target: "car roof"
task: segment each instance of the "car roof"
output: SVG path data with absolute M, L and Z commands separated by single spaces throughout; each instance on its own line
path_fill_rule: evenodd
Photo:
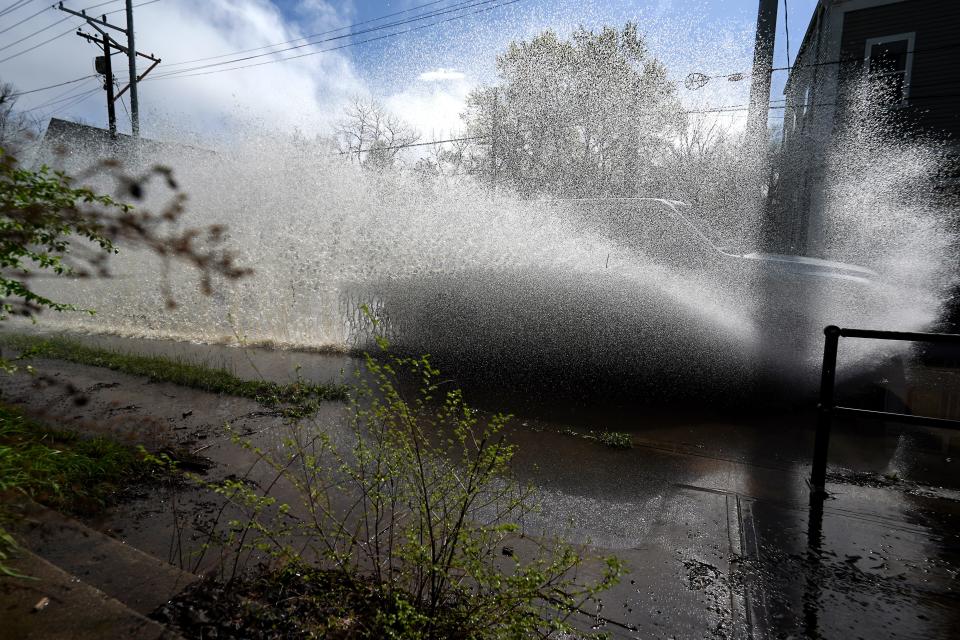
M 679 206 L 688 207 L 692 205 L 683 201 L 663 198 L 647 197 L 584 197 L 582 198 L 553 198 L 536 200 L 533 202 L 541 202 L 545 203 L 554 202 L 614 202 L 657 202 L 673 206 Z

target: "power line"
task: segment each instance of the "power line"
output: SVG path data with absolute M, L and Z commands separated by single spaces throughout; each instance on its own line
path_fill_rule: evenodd
M 40 47 L 64 36 L 73 31 L 72 26 L 68 31 L 61 33 L 27 49 L 2 59 L 0 59 L 0 64 L 34 50 Z M 28 35 L 10 44 L 0 47 L 0 52 L 33 37 L 70 19 L 69 16 L 59 20 Z M 117 2 L 119 0 L 109 0 L 86 7 L 81 11 L 86 11 Z M 150 0 L 153 2 L 158 0 Z M 47 11 L 46 7 L 43 11 Z
M 70 94 L 72 98 L 78 92 L 78 87 L 71 87 L 71 88 L 59 93 L 48 101 L 25 111 L 27 112 L 44 108 L 50 104 L 57 102 L 62 98 Z M 84 87 L 80 87 L 79 91 L 84 91 Z
M 29 39 L 68 20 L 70 18 L 63 18 L 55 22 L 33 32 L 15 41 L 0 47 L 0 51 L 5 50 Z M 45 11 L 49 8 L 46 8 L 42 11 Z
M 161 0 L 146 0 L 148 1 L 141 2 L 137 4 L 132 5 L 132 8 L 136 8 L 141 7 L 155 3 Z M 125 12 L 125 8 L 122 8 L 111 11 L 105 13 L 104 15 L 110 15 L 118 13 Z M 104 4 L 108 4 L 112 2 L 119 1 L 117 0 L 109 0 L 109 2 L 105 2 L 96 6 L 101 6 Z
M 264 53 L 241 57 L 221 62 L 207 64 L 158 75 L 154 79 L 171 76 L 175 74 L 188 73 L 205 69 L 256 59 L 302 48 L 386 29 L 438 16 L 500 1 L 501 0 L 466 0 L 446 9 L 433 11 L 410 18 L 349 33 L 335 36 L 314 42 L 310 42 Z M 313 54 L 309 53 L 298 56 L 292 56 L 271 62 L 293 59 Z M 320 53 L 326 50 L 322 50 L 312 53 Z
M 500 2 L 500 0 L 468 0 L 458 3 L 454 8 L 449 8 L 442 11 L 434 11 L 410 18 L 358 31 L 335 36 L 314 42 L 310 42 L 268 52 L 221 62 L 215 62 L 187 69 L 183 69 L 156 76 L 156 78 L 168 77 L 177 74 L 183 74 L 210 68 L 251 60 L 306 47 L 360 35 L 407 24 L 428 18 L 432 18 L 444 14 L 471 8 L 493 2 Z M 334 50 L 332 49 L 322 49 L 317 51 L 268 61 L 269 62 L 280 62 L 284 61 Z M 245 65 L 237 68 L 242 69 L 255 65 Z M 431 24 L 442 24 L 442 20 Z M 410 30 L 398 32 L 407 34 Z M 501 5 L 496 5 L 487 9 L 494 8 Z M 453 20 L 464 16 L 456 16 Z M 462 15 L 472 15 L 468 13 Z M 368 43 L 370 40 L 363 41 Z M 509 2 L 505 4 L 513 4 Z
M 446 143 L 482 140 L 486 139 L 490 136 L 471 136 L 463 137 L 402 144 L 387 146 L 375 146 L 368 149 L 342 151 L 334 154 L 339 156 L 390 150 L 396 150 L 413 147 L 430 146 Z M 715 109 L 697 110 L 687 110 L 683 112 L 689 114 L 704 113 L 731 113 L 749 110 L 749 105 L 732 105 Z M 922 96 L 917 98 L 960 97 L 960 93 L 949 93 L 936 95 Z M 791 107 L 787 105 L 771 105 L 769 109 L 781 109 L 785 111 Z M 835 106 L 838 102 L 831 102 L 805 106 Z M 782 116 L 784 114 L 774 114 Z
M 278 43 L 265 45 L 258 47 L 190 60 L 166 63 L 166 67 L 178 66 L 222 58 L 284 45 L 325 35 L 367 24 L 420 9 L 447 1 L 445 0 L 434 0 L 434 1 L 419 5 L 410 8 L 363 21 L 354 23 L 325 31 Z
M 44 7 L 44 8 L 29 16 L 9 26 L 2 30 L 0 30 L 0 34 L 5 33 L 38 16 L 47 11 L 51 7 Z
M 402 149 L 412 147 L 430 146 L 445 143 L 467 141 L 486 139 L 488 136 L 471 136 L 467 137 L 453 138 L 441 140 L 435 140 L 424 142 L 407 143 L 398 145 L 384 146 L 375 146 L 368 149 L 349 150 L 335 153 L 330 155 L 349 155 L 374 152 L 379 151 Z
M 0 17 L 1 17 L 17 10 L 18 9 L 24 7 L 34 0 L 17 0 L 5 8 L 0 11 Z
M 288 57 L 224 69 L 216 69 L 208 71 L 202 71 L 195 73 L 190 73 L 190 69 L 184 70 L 154 77 L 153 80 L 184 78 L 238 70 L 282 62 L 368 43 L 398 36 L 403 35 L 463 18 L 472 15 L 490 11 L 513 4 L 523 0 L 510 0 L 500 4 L 442 20 L 414 27 L 401 31 L 383 35 L 356 42 L 341 45 Z
M 771 109 L 796 109 L 796 110 L 808 108 L 830 106 L 839 106 L 844 103 L 840 101 L 835 101 L 831 102 L 813 103 L 807 105 L 800 105 L 792 106 L 788 105 L 780 106 L 772 106 Z M 924 100 L 954 97 L 960 97 L 960 93 L 943 93 L 939 94 L 932 94 L 916 96 L 911 95 L 908 99 L 910 101 Z M 843 97 L 843 93 L 838 97 Z
M 97 87 L 73 96 L 59 106 L 55 106 L 47 111 L 37 116 L 37 119 L 42 121 L 50 118 L 54 115 L 62 112 L 75 106 L 92 97 L 99 94 L 101 88 Z
M 32 51 L 69 34 L 74 31 L 74 27 L 71 26 L 69 29 L 44 41 L 39 43 L 19 52 L 2 59 L 0 59 L 0 63 L 3 63 Z
M 731 105 L 714 108 L 685 110 L 684 113 L 690 114 L 736 112 L 748 110 L 748 105 Z M 826 102 L 795 105 L 769 105 L 767 109 L 799 110 L 812 107 L 835 106 L 843 104 L 839 99 L 831 102 Z M 908 101 L 920 100 L 924 100 L 949 97 L 958 97 L 960 94 L 952 93 L 938 93 L 940 94 L 915 95 L 909 96 Z M 910 89 L 915 89 L 932 86 L 941 86 L 947 83 L 941 83 L 943 82 L 920 85 L 913 85 Z M 844 92 L 837 95 L 838 99 L 851 94 L 849 92 Z
M 91 97 L 99 93 L 101 89 L 99 86 L 87 92 L 76 97 L 74 101 L 59 107 L 43 115 L 41 119 L 46 119 L 63 112 L 64 111 L 75 107 L 89 99 Z
M 684 81 L 686 88 L 690 90 L 697 90 L 705 86 L 711 79 L 726 78 L 732 81 L 738 81 L 744 79 L 748 74 L 738 72 L 713 76 L 699 72 L 694 72 L 687 75 Z M 788 47 L 788 67 L 773 67 L 770 72 L 789 71 L 800 68 L 815 67 L 852 62 L 857 62 L 858 58 L 835 60 L 814 63 L 790 65 Z M 911 50 L 904 53 L 923 53 L 951 49 L 960 48 L 960 43 L 929 48 Z
M 788 71 L 799 68 L 815 67 L 857 62 L 863 59 L 855 56 L 851 58 L 841 59 L 813 63 L 797 64 L 792 66 L 782 67 L 775 67 L 770 71 Z M 906 54 L 923 53 L 960 48 L 960 42 L 953 44 L 949 44 L 936 47 L 924 48 L 917 48 L 903 52 Z
M 120 1 L 122 0 L 107 0 L 97 4 L 89 6 L 80 11 L 87 11 Z M 115 11 L 110 13 L 117 12 Z
M 100 87 L 98 83 L 96 87 L 90 88 L 81 87 L 79 88 L 74 88 L 57 98 L 55 98 L 39 105 L 22 111 L 22 114 L 45 109 L 53 105 L 67 102 L 81 95 L 91 94 L 100 91 Z
M 20 96 L 43 91 L 75 83 L 82 80 L 95 77 L 94 74 L 91 74 L 56 84 L 25 91 L 17 91 L 16 96 Z
M 86 92 L 90 90 L 89 85 L 85 86 L 73 87 L 66 91 L 61 93 L 47 101 L 36 106 L 21 111 L 25 113 L 44 109 L 52 105 L 69 100 L 77 96 L 78 94 Z
M 132 126 L 132 120 L 130 116 L 130 114 L 127 108 L 126 103 L 123 96 L 120 96 L 120 101 L 126 115 Z
M 17 41 L 4 46 L 0 47 L 0 51 L 6 49 L 47 30 L 63 22 L 70 18 L 64 18 L 36 31 L 29 35 L 24 37 Z M 1 31 L 0 34 L 4 33 L 43 13 L 48 10 L 54 7 L 45 7 L 31 16 L 30 16 Z M 81 11 L 86 11 L 117 2 L 118 0 L 108 0 L 87 7 Z

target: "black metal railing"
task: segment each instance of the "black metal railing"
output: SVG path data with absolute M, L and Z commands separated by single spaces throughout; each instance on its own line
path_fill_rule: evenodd
M 960 420 L 947 419 L 837 406 L 835 402 L 835 381 L 837 358 L 840 337 L 956 344 L 960 344 L 960 335 L 935 333 L 918 333 L 841 328 L 831 325 L 824 328 L 825 342 L 818 416 L 810 484 L 812 496 L 821 497 L 826 496 L 825 485 L 830 434 L 834 416 L 846 416 L 867 419 L 899 421 L 908 424 L 943 428 L 960 429 Z

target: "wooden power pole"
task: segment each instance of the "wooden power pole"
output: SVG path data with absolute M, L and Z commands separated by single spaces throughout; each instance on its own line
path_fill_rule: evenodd
M 138 96 L 138 91 L 137 86 L 139 81 L 136 70 L 136 59 L 137 55 L 135 47 L 134 36 L 134 24 L 132 0 L 126 0 L 126 23 L 127 45 L 128 66 L 130 81 L 129 87 L 130 95 L 130 110 L 131 128 L 133 137 L 138 138 L 140 134 Z
M 97 59 L 96 70 L 104 76 L 104 86 L 107 96 L 108 124 L 108 128 L 111 138 L 116 138 L 116 120 L 114 86 L 114 78 L 112 69 L 111 50 L 111 39 L 105 32 L 102 37 L 102 43 L 104 55 Z
M 491 123 L 491 187 L 495 192 L 497 183 L 497 141 L 499 98 L 498 100 L 498 87 L 493 87 L 493 107 Z
M 754 56 L 747 127 L 748 136 L 755 143 L 765 148 L 767 144 L 767 129 L 771 82 L 777 15 L 779 0 L 759 0 Z

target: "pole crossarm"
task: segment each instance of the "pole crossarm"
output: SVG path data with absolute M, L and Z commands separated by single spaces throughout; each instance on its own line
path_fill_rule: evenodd
M 84 19 L 93 26 L 94 23 L 101 25 L 108 28 L 113 29 L 122 33 L 128 35 L 127 29 L 106 22 L 105 15 L 100 19 L 87 15 L 84 10 L 79 11 L 73 10 L 63 6 L 63 2 L 60 2 L 57 7 L 60 10 L 70 14 Z
M 135 55 L 153 61 L 155 65 L 161 63 L 162 59 L 156 57 L 151 54 L 147 54 L 137 51 L 136 50 Z M 110 43 L 111 48 L 115 49 L 125 54 L 129 54 L 129 49 L 126 47 L 116 42 L 111 40 Z M 90 41 L 99 43 L 100 39 L 96 37 L 78 30 L 76 34 Z M 139 79 L 146 75 L 146 71 L 137 78 Z
M 159 64 L 162 60 L 148 57 L 148 59 L 152 60 L 153 64 L 149 67 L 141 74 L 137 76 L 136 81 L 137 82 L 141 81 L 145 76 Z M 129 82 L 116 94 L 115 98 L 119 99 L 128 89 L 135 85 L 135 82 Z
M 137 76 L 136 81 L 140 81 L 162 61 L 162 60 L 151 55 L 135 52 L 139 56 L 150 60 L 154 63 L 141 74 Z M 81 37 L 89 41 L 102 46 L 102 40 L 96 37 L 78 30 L 76 34 Z M 128 49 L 114 41 L 108 39 L 107 42 L 109 47 L 123 53 L 128 53 Z M 113 102 L 119 100 L 122 95 L 130 89 L 132 82 L 129 82 L 119 90 L 113 97 Z M 101 31 L 105 37 L 106 34 Z

